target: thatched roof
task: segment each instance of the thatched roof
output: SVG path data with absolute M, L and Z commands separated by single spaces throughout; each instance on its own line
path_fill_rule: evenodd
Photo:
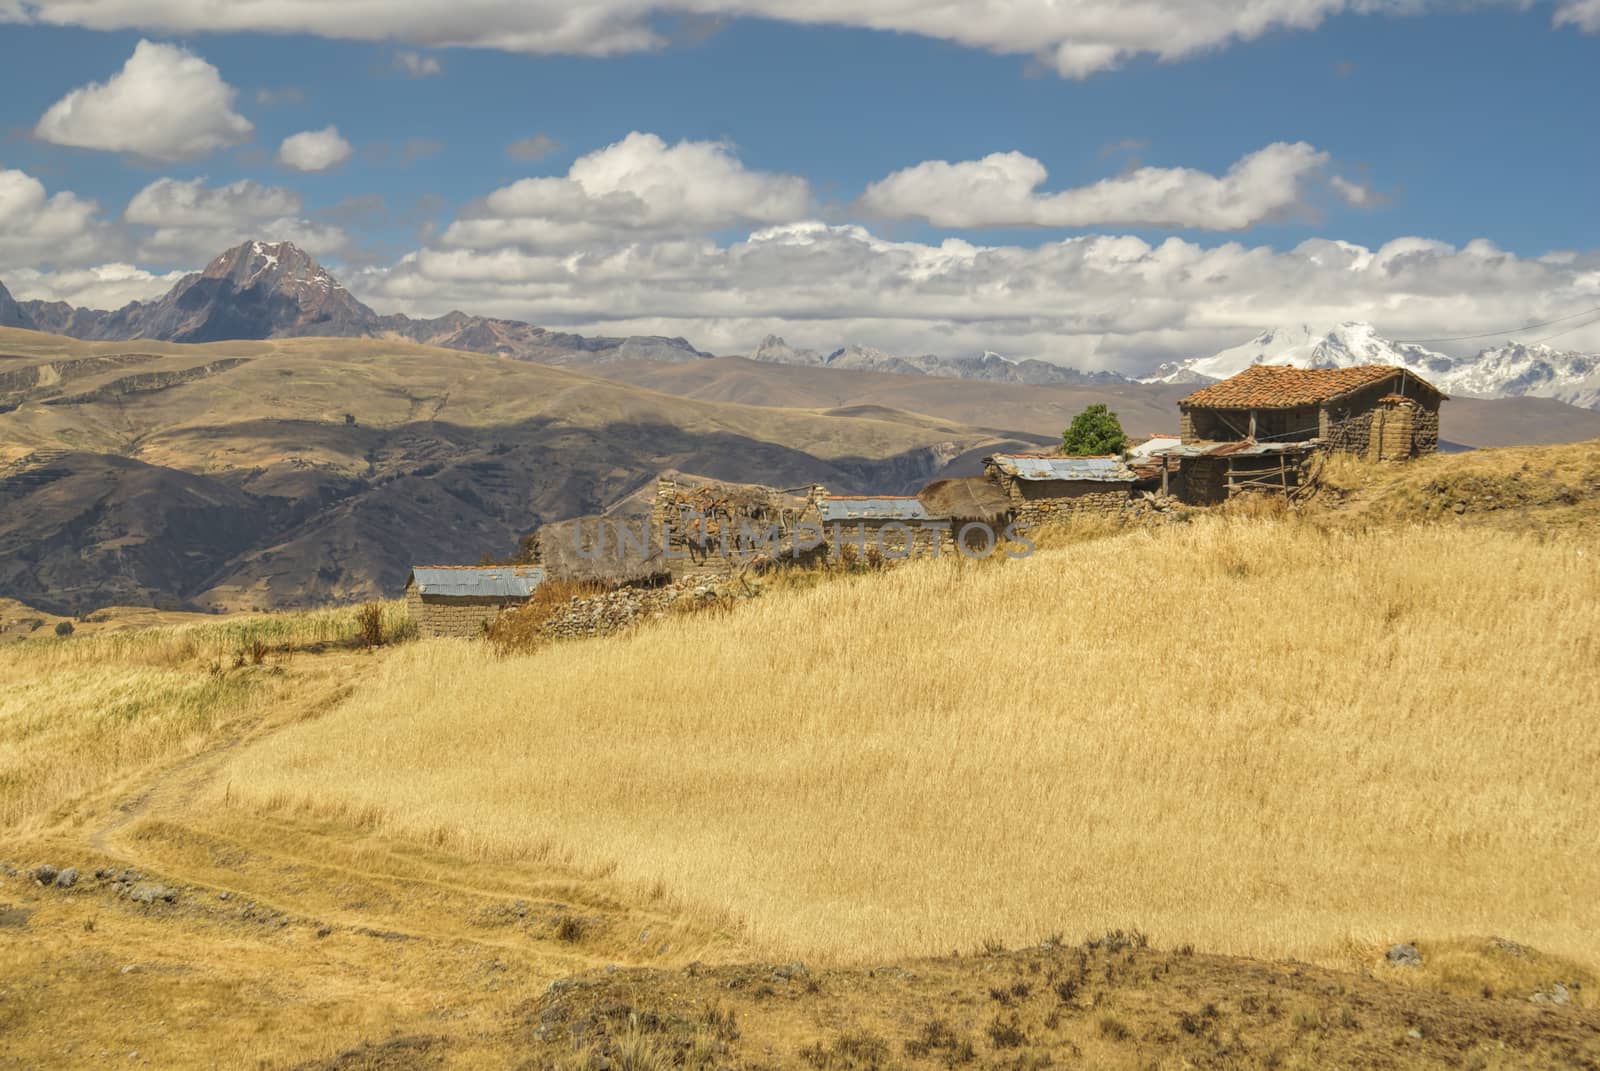
M 668 575 L 669 569 L 660 548 L 658 532 L 648 532 L 648 522 L 643 518 L 589 516 L 545 524 L 534 535 L 536 557 L 547 570 L 549 579 L 617 585 L 653 580 Z M 641 538 L 648 538 L 642 553 L 639 545 Z
M 1003 518 L 1011 510 L 1011 503 L 1003 491 L 991 481 L 982 477 L 942 479 L 929 484 L 920 491 L 917 497 L 931 515 L 949 518 L 956 521 L 976 521 L 991 523 Z

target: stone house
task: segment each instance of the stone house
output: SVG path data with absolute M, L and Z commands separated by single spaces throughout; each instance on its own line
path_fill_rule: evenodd
M 814 526 L 833 556 L 848 555 L 847 547 L 855 547 L 855 553 L 864 554 L 873 548 L 890 558 L 927 556 L 954 549 L 951 518 L 934 516 L 919 498 L 907 496 L 833 496 L 818 487 L 804 519 L 806 523 Z
M 1236 375 L 1195 391 L 1179 401 L 1182 443 L 1305 443 L 1315 441 L 1329 449 L 1377 460 L 1402 460 L 1433 452 L 1438 445 L 1440 405 L 1448 396 L 1409 371 L 1395 366 L 1371 365 L 1329 369 L 1305 369 L 1288 366 L 1255 365 Z
M 1086 515 L 1118 515 L 1129 503 L 1137 477 L 1120 456 L 1092 456 L 1082 457 L 1036 454 L 997 454 L 984 459 L 984 474 L 1008 497 L 1012 517 L 1022 525 L 1032 526 Z
M 420 637 L 478 637 L 502 610 L 526 602 L 547 575 L 541 566 L 415 566 L 411 572 L 404 592 L 409 617 L 416 622 Z

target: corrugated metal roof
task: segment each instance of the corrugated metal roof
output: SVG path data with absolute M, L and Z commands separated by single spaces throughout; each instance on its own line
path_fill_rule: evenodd
M 819 501 L 819 513 L 823 522 L 843 521 L 888 520 L 915 522 L 936 520 L 916 497 L 890 496 L 839 497 L 830 496 Z
M 545 580 L 546 572 L 542 566 L 417 566 L 412 569 L 412 578 L 420 594 L 453 597 L 526 598 Z
M 1157 456 L 1168 457 L 1241 456 L 1261 456 L 1279 454 L 1295 454 L 1304 453 L 1320 448 L 1321 440 L 1313 439 L 1287 443 L 1266 442 L 1260 443 L 1243 440 L 1221 443 L 1186 444 L 1160 451 Z
M 1005 474 L 1028 481 L 1060 481 L 1131 482 L 1135 480 L 1134 474 L 1126 465 L 1121 457 L 1107 456 L 1072 457 L 1067 456 L 1010 454 L 996 455 L 987 460 L 993 463 Z

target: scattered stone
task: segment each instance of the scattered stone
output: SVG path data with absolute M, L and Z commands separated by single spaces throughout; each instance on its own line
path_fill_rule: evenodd
M 328 936 L 333 932 L 333 928 L 329 925 L 321 925 L 315 932 L 317 938 L 324 938 Z
M 156 883 L 140 883 L 133 886 L 128 893 L 128 898 L 137 903 L 152 904 L 158 901 L 169 903 L 176 901 L 178 890 Z
M 55 866 L 48 864 L 39 864 L 32 869 L 31 875 L 38 884 L 48 886 L 54 882 L 59 872 Z
M 1386 954 L 1386 959 L 1391 965 L 1409 967 L 1419 967 L 1423 961 L 1419 951 L 1414 944 L 1402 943 L 1390 947 Z
M 1567 985 L 1560 983 L 1555 983 L 1547 989 L 1541 990 L 1532 995 L 1530 999 L 1533 1003 L 1559 1006 L 1571 1004 L 1571 994 Z
M 775 967 L 770 974 L 776 980 L 781 980 L 785 981 L 797 978 L 805 978 L 809 976 L 809 971 L 803 963 L 797 961 L 786 965 Z
M 55 877 L 54 882 L 55 886 L 62 888 L 71 888 L 78 882 L 78 872 L 75 868 L 69 867 L 60 871 Z
M 1422 1039 L 1423 1034 L 1420 1028 L 1413 1027 L 1407 1032 L 1406 1036 L 1411 1039 L 1416 1040 Z
M 1532 958 L 1535 954 L 1533 950 L 1514 941 L 1494 936 L 1490 941 L 1492 947 L 1498 951 L 1515 958 Z
M 230 899 L 231 893 L 226 890 L 218 892 L 218 899 L 221 901 L 226 901 Z
M 139 966 L 135 964 L 128 964 L 121 968 L 120 973 L 125 975 L 139 972 Z
M 96 867 L 93 877 L 97 880 L 107 880 L 115 877 L 115 871 L 110 868 L 102 867 Z

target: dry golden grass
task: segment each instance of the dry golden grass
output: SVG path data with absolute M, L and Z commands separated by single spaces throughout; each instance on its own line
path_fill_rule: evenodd
M 1591 535 L 1536 540 L 1501 531 L 1422 528 L 1357 533 L 1262 521 L 1213 519 L 1156 533 L 1132 532 L 977 569 L 946 561 L 783 592 L 731 614 L 500 660 L 482 646 L 442 641 L 395 652 L 340 710 L 241 751 L 224 771 L 235 804 L 305 810 L 491 855 L 551 856 L 664 887 L 683 902 L 741 920 L 754 947 L 775 954 L 854 961 L 1137 925 L 1169 944 L 1352 965 L 1390 941 L 1498 934 L 1592 964 L 1600 962 L 1600 795 L 1593 790 L 1600 734 L 1600 547 Z
M 67 804 L 112 777 L 203 749 L 233 720 L 249 715 L 272 695 L 273 671 L 302 647 L 350 643 L 357 637 L 357 609 L 343 609 L 231 619 L 221 622 L 28 640 L 0 647 L 0 829 L 15 831 L 25 822 Z M 404 634 L 409 628 L 401 602 L 381 606 L 387 634 Z

